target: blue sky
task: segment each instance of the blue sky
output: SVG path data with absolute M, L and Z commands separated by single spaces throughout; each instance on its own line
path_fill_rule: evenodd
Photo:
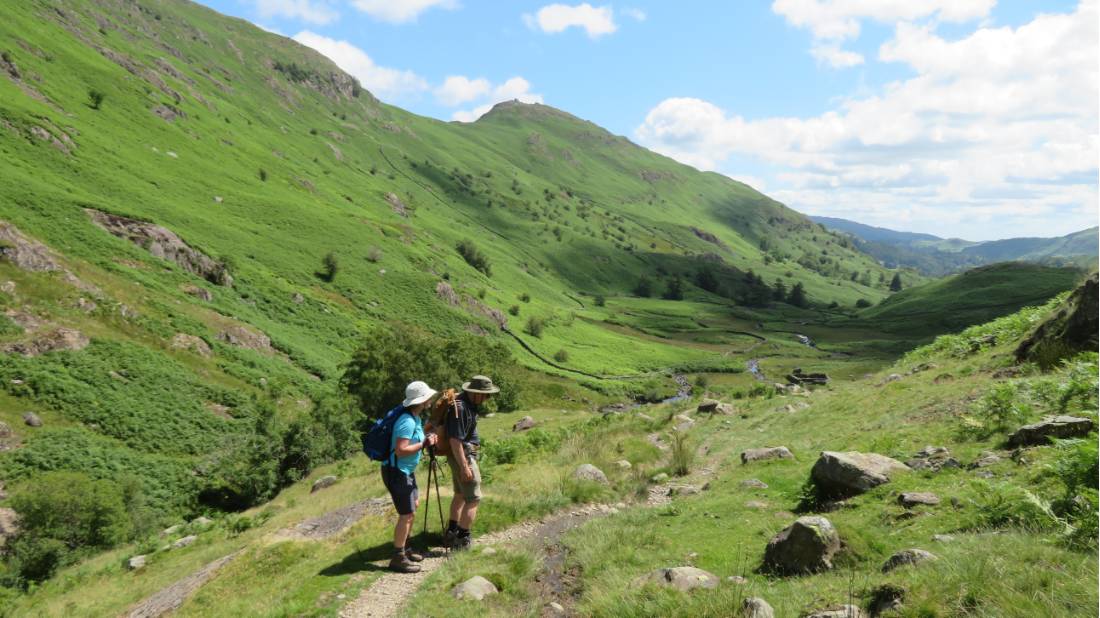
M 319 49 L 355 76 L 384 101 L 439 119 L 471 121 L 492 102 L 505 98 L 546 102 L 686 163 L 741 179 L 802 212 L 844 217 L 876 225 L 975 239 L 1066 233 L 1097 224 L 1097 52 L 1096 1 L 901 0 L 777 0 L 773 2 L 657 2 L 601 3 L 453 0 L 201 0 L 216 10 L 243 18 Z

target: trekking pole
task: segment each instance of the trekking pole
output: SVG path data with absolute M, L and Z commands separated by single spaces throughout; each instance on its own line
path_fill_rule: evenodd
M 425 509 L 423 519 L 422 535 L 424 538 L 425 543 L 426 539 L 428 520 L 428 511 L 430 511 L 431 490 L 433 473 L 435 466 L 434 448 L 429 445 L 429 467 L 427 483 Z M 438 493 L 438 484 L 437 486 L 437 495 Z
M 433 446 L 431 453 L 430 467 L 434 470 L 434 478 L 437 500 L 437 506 L 439 515 L 441 532 L 445 530 L 444 517 L 442 509 L 441 496 L 439 488 L 439 481 L 438 479 L 439 473 L 437 460 L 434 454 L 434 448 Z

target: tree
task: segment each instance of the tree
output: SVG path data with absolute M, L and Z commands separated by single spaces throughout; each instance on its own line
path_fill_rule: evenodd
M 469 240 L 462 240 L 457 243 L 456 248 L 458 252 L 469 265 L 487 276 L 491 276 L 491 265 L 487 257 Z
M 89 104 L 91 108 L 97 110 L 101 109 L 101 106 L 106 97 L 106 94 L 96 89 L 88 90 Z
M 787 299 L 787 303 L 797 307 L 805 307 L 807 304 L 807 300 L 803 284 L 801 282 L 797 282 L 791 289 Z
M 891 292 L 897 292 L 902 290 L 902 282 L 900 277 L 900 273 L 895 273 L 890 283 L 889 288 Z
M 696 273 L 695 282 L 698 287 L 706 291 L 713 293 L 718 293 L 719 285 L 719 281 L 713 269 L 709 267 L 700 268 Z
M 652 296 L 652 282 L 648 277 L 643 275 L 635 286 L 633 291 L 635 296 L 646 298 Z
M 667 283 L 665 292 L 662 295 L 665 300 L 681 300 L 684 298 L 683 289 L 683 284 L 682 280 L 679 276 L 675 276 Z
M 772 299 L 783 302 L 787 297 L 787 288 L 781 279 L 777 278 L 774 283 Z
M 322 258 L 322 270 L 314 274 L 323 280 L 323 281 L 331 283 L 334 279 L 339 269 L 339 264 L 335 255 L 331 251 Z
M 857 299 L 856 306 L 858 308 L 867 308 L 872 306 L 872 303 L 868 300 L 864 298 Z

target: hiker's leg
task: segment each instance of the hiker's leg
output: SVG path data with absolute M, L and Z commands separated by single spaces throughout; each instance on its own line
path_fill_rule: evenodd
M 476 517 L 479 501 L 466 501 L 459 519 L 459 527 L 467 531 L 471 529 Z
M 477 510 L 482 496 L 481 491 L 481 479 L 480 470 L 476 459 L 471 457 L 467 462 L 473 474 L 473 480 L 463 483 L 462 492 L 464 504 L 459 521 L 459 528 L 468 532 L 471 528 L 476 518 Z
M 460 476 L 460 472 L 458 466 L 453 457 L 448 457 L 447 459 L 451 474 L 453 493 L 453 497 L 450 506 L 450 520 L 458 522 L 465 504 Z
M 394 545 L 395 549 L 404 549 L 406 542 L 412 528 L 414 516 L 413 512 L 405 515 L 399 515 L 395 526 L 394 539 Z

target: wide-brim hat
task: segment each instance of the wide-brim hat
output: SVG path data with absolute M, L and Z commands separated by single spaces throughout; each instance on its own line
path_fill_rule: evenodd
M 495 394 L 500 392 L 499 388 L 495 386 L 490 377 L 479 375 L 474 375 L 469 382 L 462 383 L 462 390 L 467 392 L 485 394 Z
M 406 408 L 420 404 L 429 400 L 437 394 L 437 390 L 431 389 L 424 381 L 415 381 L 406 386 L 406 397 L 402 404 Z

